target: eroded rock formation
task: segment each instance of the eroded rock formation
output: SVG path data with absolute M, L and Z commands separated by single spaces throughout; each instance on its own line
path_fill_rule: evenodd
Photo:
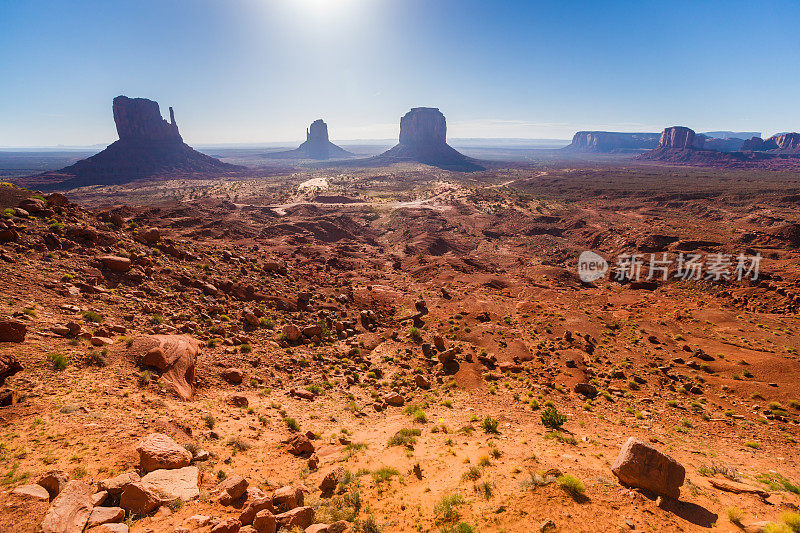
M 267 154 L 267 157 L 285 159 L 311 159 L 324 160 L 332 158 L 344 158 L 354 155 L 329 141 L 327 124 L 321 119 L 316 119 L 306 131 L 306 141 L 294 150 Z
M 687 127 L 679 126 L 665 128 L 661 135 L 656 149 L 669 150 L 682 150 L 687 149 L 702 150 L 705 140 L 705 136 L 697 135 L 694 130 Z
M 758 137 L 753 137 L 744 143 L 741 150 L 750 151 L 775 151 L 779 153 L 800 153 L 800 133 L 785 133 L 772 136 L 765 140 Z
M 400 127 L 399 144 L 379 156 L 365 160 L 380 164 L 408 161 L 414 161 L 450 170 L 463 171 L 472 171 L 485 169 L 477 161 L 462 154 L 447 144 L 446 139 L 446 119 L 438 108 L 431 108 L 421 107 L 412 109 L 401 118 Z
M 142 98 L 130 98 L 118 95 L 113 102 L 113 113 L 119 139 L 97 154 L 58 171 L 45 173 L 31 178 L 32 182 L 44 189 L 56 187 L 66 189 L 90 185 L 120 184 L 139 179 L 164 176 L 203 176 L 218 175 L 243 169 L 239 166 L 228 164 L 194 150 L 183 142 L 171 107 L 169 123 L 163 119 L 157 102 Z

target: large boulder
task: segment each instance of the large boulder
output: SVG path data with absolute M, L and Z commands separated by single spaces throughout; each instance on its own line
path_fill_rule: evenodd
M 612 471 L 622 484 L 645 489 L 657 494 L 677 499 L 679 495 L 679 487 L 683 484 L 685 477 L 685 468 L 674 459 L 646 443 L 631 436 L 622 447 L 618 456 L 612 466 Z
M 16 357 L 10 354 L 0 354 L 0 385 L 4 385 L 5 379 L 24 369 L 19 362 Z
M 141 481 L 140 476 L 135 472 L 128 472 L 117 475 L 113 478 L 109 478 L 101 481 L 99 485 L 101 491 L 105 491 L 112 496 L 121 494 L 125 487 L 129 484 Z
M 103 267 L 114 272 L 121 273 L 128 272 L 131 268 L 132 264 L 129 258 L 111 255 L 98 256 L 98 260 L 102 265 Z
M 301 486 L 285 486 L 276 490 L 273 494 L 272 501 L 273 505 L 277 510 L 286 511 L 303 505 L 304 501 L 304 492 Z
M 244 525 L 248 525 L 252 524 L 256 515 L 262 511 L 267 511 L 270 513 L 274 513 L 274 509 L 271 497 L 261 496 L 248 501 L 239 517 L 240 522 Z
M 191 463 L 192 457 L 191 453 L 177 443 L 172 439 L 166 435 L 158 433 L 153 433 L 141 439 L 136 448 L 140 458 L 140 465 L 145 472 L 149 472 L 161 469 L 177 469 L 185 467 Z
M 138 516 L 146 515 L 157 509 L 163 502 L 162 498 L 153 486 L 140 482 L 137 482 L 126 485 L 120 497 L 120 507 L 128 511 L 131 515 Z
M 199 469 L 193 465 L 176 469 L 163 469 L 155 470 L 143 476 L 141 481 L 146 484 L 150 485 L 156 489 L 166 501 L 173 501 L 177 499 L 187 502 L 198 498 L 200 493 L 198 484 L 199 480 Z
M 249 483 L 246 479 L 239 475 L 233 475 L 218 484 L 214 491 L 218 493 L 218 501 L 223 505 L 229 505 L 234 501 L 241 497 L 247 490 Z
M 93 508 L 93 497 L 94 491 L 91 486 L 84 482 L 77 480 L 72 480 L 67 483 L 56 498 L 52 502 L 42 522 L 40 529 L 40 533 L 78 533 L 82 532 L 87 523 Z
M 196 361 L 200 350 L 199 343 L 191 337 L 183 335 L 147 335 L 136 338 L 130 348 L 139 365 L 156 368 L 162 372 L 161 381 L 166 387 L 183 400 L 190 400 L 194 394 L 194 386 Z
M 314 511 L 312 507 L 305 506 L 307 507 L 299 507 L 278 515 L 275 517 L 278 524 L 283 528 L 290 530 L 294 528 L 299 528 L 303 530 L 313 524 L 314 520 Z
M 9 320 L 0 320 L 0 342 L 14 342 L 19 343 L 24 341 L 27 331 L 27 325 L 21 321 L 11 319 Z

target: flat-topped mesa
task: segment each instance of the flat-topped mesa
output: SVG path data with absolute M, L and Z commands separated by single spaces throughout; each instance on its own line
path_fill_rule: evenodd
M 169 108 L 170 116 L 170 123 L 163 119 L 157 102 L 143 98 L 131 98 L 124 96 L 117 96 L 113 101 L 113 115 L 120 140 L 138 140 L 182 142 L 172 107 Z
M 641 150 L 652 149 L 656 147 L 659 137 L 659 133 L 628 133 L 601 131 L 579 131 L 573 136 L 572 143 L 563 149 L 574 152 L 595 152 L 599 153 L 623 151 Z
M 401 118 L 400 127 L 399 144 L 413 148 L 439 147 L 446 144 L 446 120 L 443 114 L 436 108 L 419 107 L 413 108 Z
M 706 137 L 702 135 L 697 135 L 691 128 L 680 126 L 672 126 L 664 129 L 659 140 L 657 149 L 676 150 L 702 150 Z

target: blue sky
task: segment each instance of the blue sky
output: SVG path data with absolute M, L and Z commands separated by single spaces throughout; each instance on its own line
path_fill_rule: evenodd
M 452 0 L 68 0 L 0 0 L 0 146 L 102 145 L 116 140 L 110 101 L 118 94 L 157 99 L 165 115 L 172 104 L 183 136 L 191 144 L 300 140 L 312 119 L 324 118 L 334 140 L 396 137 L 400 116 L 413 106 L 438 106 L 448 118 L 448 137 L 570 138 L 576 130 L 655 131 L 679 123 L 699 130 L 800 131 L 800 5 L 799 1 L 535 2 Z

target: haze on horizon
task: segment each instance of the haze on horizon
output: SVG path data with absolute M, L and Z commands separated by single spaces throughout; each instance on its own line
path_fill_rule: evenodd
M 800 129 L 800 110 L 794 101 L 800 82 L 800 4 L 789 0 L 768 3 L 734 2 L 575 2 L 569 3 L 455 0 L 264 0 L 124 1 L 78 0 L 74 2 L 0 0 L 0 147 L 109 144 L 117 138 L 111 113 L 112 98 L 120 94 L 157 100 L 165 116 L 172 105 L 184 139 L 191 144 L 288 142 L 302 139 L 309 122 L 323 117 L 334 140 L 396 138 L 400 116 L 413 106 L 438 106 L 447 118 L 449 138 L 570 138 L 576 130 L 653 131 L 678 124 L 702 130 L 762 131 L 764 135 Z

